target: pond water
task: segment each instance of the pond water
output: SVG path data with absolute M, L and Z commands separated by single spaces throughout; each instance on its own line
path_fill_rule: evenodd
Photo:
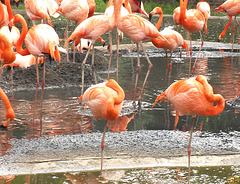
M 35 123 L 32 122 L 32 111 L 34 104 L 35 90 L 21 91 L 14 92 L 14 98 L 11 102 L 16 115 L 16 120 L 12 122 L 8 130 L 0 129 L 1 140 L 0 155 L 5 155 L 10 148 L 11 150 L 10 140 L 14 138 L 20 139 L 25 138 L 30 139 L 34 137 L 58 135 L 70 134 L 70 135 L 103 130 L 104 121 L 97 122 L 91 117 L 85 117 L 86 123 L 82 124 L 80 120 L 86 112 L 83 111 L 83 107 L 79 104 L 77 99 L 80 95 L 81 87 L 71 87 L 62 89 L 45 89 L 43 108 L 43 123 L 40 127 L 40 105 L 37 106 Z M 188 77 L 188 66 L 189 60 L 183 50 L 182 59 L 177 49 L 173 54 L 172 61 L 173 62 L 171 75 L 169 81 L 166 72 L 166 58 L 163 49 L 147 49 L 147 52 L 153 65 L 144 91 L 141 110 L 137 111 L 130 110 L 127 115 L 132 118 L 127 127 L 127 131 L 144 130 L 173 130 L 174 116 L 171 115 L 171 110 L 169 105 L 165 103 L 158 104 L 155 108 L 150 108 L 155 100 L 156 96 L 160 94 L 174 81 Z M 236 99 L 240 92 L 240 53 L 235 49 L 233 54 L 230 49 L 221 50 L 217 49 L 213 46 L 209 49 L 203 48 L 198 60 L 195 75 L 200 74 L 205 75 L 210 83 L 213 87 L 214 93 L 219 93 L 227 100 Z M 174 183 L 186 181 L 187 173 L 186 168 L 150 168 L 144 169 L 123 170 L 119 171 L 117 175 L 123 176 L 116 180 L 122 183 Z M 72 177 L 79 181 L 75 183 L 91 183 L 104 182 L 99 177 L 99 172 L 89 172 L 85 173 L 54 173 L 34 175 L 16 176 L 11 183 L 23 183 L 29 181 L 29 183 L 71 183 Z M 220 115 L 212 117 L 201 116 L 197 118 L 196 128 L 200 127 L 201 122 L 203 122 L 202 131 L 213 132 L 219 132 L 240 131 L 240 125 L 239 123 L 240 115 L 235 109 L 228 105 Z M 136 74 L 136 66 L 137 58 L 136 51 L 121 53 L 119 64 L 119 74 L 118 81 L 126 93 L 126 104 L 131 107 L 130 103 L 133 99 Z M 228 177 L 240 175 L 240 170 L 239 166 L 234 166 L 230 167 L 220 167 L 192 168 L 192 174 L 194 175 L 191 179 L 193 183 L 225 183 Z M 210 19 L 208 23 L 209 34 L 206 37 L 206 41 L 216 41 L 228 20 L 220 18 L 218 19 Z M 143 53 L 141 53 L 141 69 L 139 77 L 138 94 L 145 77 L 148 67 L 148 65 Z M 181 116 L 177 128 L 180 130 L 187 130 L 191 123 L 187 116 Z M 65 20 L 58 24 L 54 23 L 55 27 L 59 32 L 60 37 L 63 37 L 63 32 L 66 22 Z M 162 27 L 173 25 L 172 17 L 164 17 L 164 21 Z M 116 78 L 116 74 L 115 70 L 116 64 L 114 55 L 111 71 L 110 78 Z M 230 32 L 229 30 L 223 39 L 223 42 L 230 42 Z M 106 70 L 98 73 L 103 79 L 107 78 Z M 179 28 L 185 40 L 189 38 L 184 30 Z M 0 100 L 0 112 L 4 112 L 4 105 Z M 0 113 L 0 119 L 1 123 L 5 118 L 4 113 Z M 197 40 L 200 34 L 196 33 L 193 37 L 193 40 Z M 120 43 L 132 43 L 125 38 Z M 194 48 L 193 56 L 196 56 L 198 48 Z M 72 23 L 69 30 L 73 29 Z M 106 34 L 103 38 L 107 40 Z M 112 171 L 115 176 L 116 171 Z M 153 19 L 156 23 L 157 18 Z M 108 54 L 104 55 L 108 58 Z

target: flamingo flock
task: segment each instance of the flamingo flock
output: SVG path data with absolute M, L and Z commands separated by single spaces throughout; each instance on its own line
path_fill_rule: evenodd
M 80 44 L 79 51 L 83 48 L 84 41 L 87 41 L 87 52 L 81 66 L 82 78 L 82 84 L 80 100 L 89 107 L 95 119 L 106 119 L 106 124 L 103 135 L 101 145 L 101 173 L 102 175 L 103 161 L 104 140 L 106 129 L 110 121 L 116 121 L 120 114 L 125 96 L 125 92 L 115 79 L 108 79 L 107 82 L 93 85 L 85 91 L 84 86 L 84 69 L 90 50 L 93 52 L 91 66 L 94 67 L 94 44 L 97 39 L 105 43 L 101 36 L 116 29 L 128 37 L 136 44 L 137 50 L 137 73 L 135 81 L 135 92 L 138 84 L 138 76 L 140 69 L 139 45 L 141 47 L 148 63 L 148 69 L 138 99 L 140 105 L 149 74 L 153 66 L 144 47 L 143 42 L 150 41 L 158 48 L 164 49 L 169 67 L 169 75 L 170 75 L 172 55 L 173 51 L 180 47 L 185 48 L 187 55 L 189 50 L 188 45 L 181 34 L 169 27 L 159 31 L 163 18 L 163 10 L 159 7 L 154 8 L 149 15 L 144 9 L 142 1 L 134 0 L 109 0 L 109 4 L 107 8 L 112 8 L 106 11 L 104 15 L 94 15 L 96 3 L 92 0 L 60 0 L 62 1 L 48 0 L 39 1 L 33 0 L 25 0 L 25 6 L 28 17 L 32 20 L 33 26 L 29 28 L 23 16 L 19 14 L 13 14 L 9 0 L 5 0 L 5 6 L 0 0 L 0 61 L 1 59 L 0 76 L 5 66 L 26 67 L 36 64 L 36 77 L 37 75 L 35 102 L 36 104 L 39 81 L 38 63 L 42 61 L 43 67 L 43 74 L 41 100 L 41 107 L 43 102 L 43 94 L 45 79 L 45 58 L 47 55 L 61 63 L 61 52 L 66 55 L 69 51 L 68 44 L 74 41 L 73 45 Z M 205 32 L 207 35 L 207 21 L 210 16 L 210 7 L 208 3 L 201 0 L 197 5 L 195 9 L 187 9 L 188 0 L 180 0 L 180 6 L 175 9 L 173 13 L 173 20 L 176 25 L 180 25 L 190 33 L 190 51 L 189 78 L 180 80 L 170 85 L 162 94 L 157 97 L 153 107 L 155 106 L 158 101 L 166 101 L 172 104 L 173 109 L 176 113 L 175 128 L 178 121 L 178 116 L 185 115 L 189 115 L 193 117 L 188 148 L 188 154 L 189 182 L 190 174 L 191 139 L 196 116 L 215 116 L 219 114 L 224 110 L 225 104 L 224 98 L 219 94 L 214 94 L 212 87 L 203 75 L 193 76 L 195 67 L 191 65 L 192 53 L 192 42 L 191 35 L 196 32 Z M 219 37 L 219 41 L 225 35 L 226 31 L 232 22 L 232 16 L 236 16 L 240 14 L 240 0 L 228 0 L 214 10 L 217 12 L 227 13 L 229 21 L 224 30 Z M 69 20 L 66 27 L 64 48 L 60 47 L 60 40 L 56 31 L 53 26 L 51 19 L 59 16 L 59 14 L 63 15 Z M 8 98 L 0 87 L 0 95 L 6 107 L 6 121 L 2 126 L 7 127 L 15 117 L 14 111 Z M 74 31 L 68 37 L 68 26 L 70 19 L 76 23 Z M 155 14 L 159 14 L 159 19 L 155 27 L 147 18 L 150 18 Z M 19 22 L 23 25 L 20 31 L 16 26 Z M 146 18 L 134 13 L 136 12 L 143 14 Z M 168 49 L 170 52 L 170 63 L 168 60 Z M 234 24 L 233 26 L 232 36 L 234 37 Z M 40 20 L 40 24 L 36 24 L 36 20 Z M 112 51 L 110 47 L 110 58 L 112 55 Z M 204 38 L 202 37 L 202 44 L 200 48 L 202 47 Z M 25 56 L 30 58 L 21 59 Z M 26 45 L 23 50 L 23 43 Z M 136 100 L 134 95 L 133 103 Z

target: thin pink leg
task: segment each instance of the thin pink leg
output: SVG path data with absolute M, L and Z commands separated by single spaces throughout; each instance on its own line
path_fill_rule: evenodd
M 190 159 L 192 150 L 191 149 L 191 145 L 192 135 L 194 127 L 195 120 L 196 116 L 193 116 L 192 119 L 192 124 L 191 128 L 189 141 L 188 150 L 188 184 L 190 181 Z
M 107 127 L 107 119 L 106 122 L 103 133 L 101 144 L 101 165 L 100 174 L 102 177 L 103 163 L 103 154 L 105 145 L 104 144 L 105 135 Z

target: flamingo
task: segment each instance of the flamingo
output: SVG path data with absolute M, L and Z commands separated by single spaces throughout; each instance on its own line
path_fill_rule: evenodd
M 0 2 L 0 28 L 4 26 L 7 26 L 9 22 L 9 20 L 11 20 L 13 16 L 13 13 L 11 7 L 10 0 L 5 0 L 5 5 Z
M 220 35 L 218 39 L 219 42 L 223 37 L 224 37 L 227 30 L 230 25 L 231 25 L 232 21 L 232 16 L 235 16 L 235 20 L 233 24 L 232 31 L 232 50 L 233 52 L 234 39 L 235 25 L 235 21 L 237 22 L 238 28 L 238 36 L 239 34 L 239 23 L 238 23 L 236 18 L 240 13 L 240 0 L 228 0 L 223 3 L 223 4 L 216 8 L 215 9 L 215 10 L 217 13 L 220 12 L 224 14 L 224 12 L 226 12 L 229 18 L 229 21 L 226 26 L 224 30 Z
M 82 22 L 86 19 L 88 18 L 89 14 L 89 5 L 87 1 L 88 0 L 80 0 L 82 1 L 76 0 L 62 0 L 60 4 L 58 10 L 57 8 L 56 12 L 61 14 L 67 18 L 68 20 L 68 21 L 65 32 L 65 38 L 66 38 L 65 42 L 68 38 L 68 28 L 70 20 L 75 22 L 75 26 L 79 25 Z M 75 62 L 75 47 L 74 49 L 73 58 L 73 62 Z M 68 53 L 67 51 L 67 62 L 69 62 L 69 58 Z M 93 10 L 92 5 L 91 6 L 91 11 Z M 90 12 L 91 13 L 93 12 Z M 68 51 L 68 48 L 67 49 Z
M 176 8 L 175 8 L 173 12 L 173 20 L 176 25 L 180 25 L 181 24 L 180 19 L 180 6 Z
M 190 55 L 189 72 L 189 77 L 190 75 L 191 66 L 192 52 L 192 33 L 194 33 L 202 30 L 204 25 L 205 25 L 205 19 L 204 15 L 198 10 L 196 9 L 192 9 L 186 10 L 187 6 L 188 0 L 180 0 L 180 22 L 183 27 L 189 32 L 190 36 Z M 200 48 L 200 51 L 203 45 L 203 41 Z M 207 32 L 207 30 L 206 25 L 205 28 L 206 34 Z M 194 67 L 193 70 L 194 72 Z
M 173 107 L 177 114 L 182 115 L 192 115 L 192 126 L 191 128 L 188 149 L 188 182 L 190 178 L 190 167 L 191 145 L 192 134 L 196 115 L 207 116 L 215 116 L 221 113 L 224 109 L 225 105 L 225 101 L 223 97 L 219 94 L 214 94 L 212 87 L 207 81 L 205 77 L 199 74 L 196 78 L 192 78 L 180 80 L 171 84 L 162 94 L 157 97 L 153 106 L 159 101 L 166 101 L 171 103 Z M 218 103 L 214 106 L 214 102 Z
M 137 15 L 131 13 L 127 15 L 122 17 L 120 13 L 121 9 L 121 5 L 120 1 L 118 1 L 114 0 L 114 10 L 116 27 L 125 34 L 134 42 L 135 42 L 137 46 L 138 64 L 138 73 L 136 78 L 135 89 L 135 93 L 136 91 L 138 79 L 138 76 L 140 68 L 139 48 L 139 44 L 141 46 L 149 65 L 147 73 L 144 80 L 143 85 L 140 92 L 139 101 L 141 101 L 144 88 L 149 74 L 152 67 L 152 64 L 142 44 L 143 41 L 145 41 L 149 40 L 153 38 L 157 38 L 166 39 L 161 33 L 159 33 L 157 29 L 152 23 L 145 19 Z
M 181 34 L 176 31 L 172 30 L 173 29 L 166 27 L 168 28 L 163 28 L 165 29 L 160 32 L 168 41 L 167 41 L 157 38 L 151 39 L 152 42 L 156 47 L 164 49 L 166 54 L 167 62 L 168 64 L 168 59 L 167 50 L 169 50 L 171 59 L 172 59 L 172 54 L 174 50 L 180 46 L 186 50 L 188 53 L 188 50 L 189 52 L 188 45 L 184 39 L 183 38 Z M 150 20 L 152 16 L 156 14 L 160 14 L 159 19 L 155 27 L 159 30 L 160 27 L 162 22 L 163 16 L 163 12 L 161 8 L 159 7 L 155 7 L 149 14 L 149 18 Z
M 132 12 L 131 7 L 128 0 L 124 0 L 121 7 L 121 16 L 125 16 Z M 110 51 L 110 54 L 108 66 L 108 75 L 107 77 L 109 80 L 110 68 L 112 56 L 112 29 L 109 33 L 109 45 L 108 47 Z M 110 1 L 109 1 L 104 13 L 107 16 L 112 16 L 114 12 L 114 5 L 112 0 Z M 118 82 L 118 60 L 119 52 L 118 48 L 119 44 L 119 35 L 122 35 L 123 38 L 123 33 L 121 31 L 117 30 L 116 38 L 117 50 L 117 66 L 116 77 Z
M 107 120 L 105 125 L 101 143 L 101 176 L 102 174 L 103 161 L 104 141 L 105 135 L 108 122 L 109 121 L 113 121 L 117 119 L 120 113 L 122 108 L 122 104 L 125 97 L 125 95 L 124 91 L 115 80 L 111 79 L 106 82 L 95 85 L 89 88 L 85 91 L 83 95 L 80 96 L 79 99 L 81 101 L 89 107 L 93 115 L 96 120 L 103 118 Z
M 49 25 L 53 26 L 51 20 L 50 16 L 48 12 L 48 9 L 44 1 L 29 0 L 25 0 L 24 3 L 25 3 L 25 7 L 27 15 L 32 21 L 33 25 L 36 25 L 35 20 L 38 20 L 47 19 Z
M 105 33 L 113 29 L 115 24 L 113 15 L 111 17 L 104 15 L 99 15 L 97 16 L 93 16 L 85 20 L 78 25 L 70 36 L 66 41 L 64 45 L 64 47 L 71 41 L 81 38 L 88 39 L 92 40 L 91 41 L 91 45 L 89 46 L 90 48 L 87 53 L 82 63 L 82 87 L 81 94 L 83 94 L 84 88 L 84 67 L 91 49 L 93 50 L 92 58 L 92 62 L 91 66 L 93 70 L 94 64 L 94 44 L 97 39 Z
M 16 56 L 16 58 L 13 63 L 9 64 L 4 64 L 2 68 L 4 68 L 8 66 L 18 67 L 23 68 L 27 68 L 31 66 L 36 64 L 36 59 L 33 55 L 29 54 L 31 55 L 27 55 L 23 56 L 17 53 Z
M 39 24 L 31 27 L 29 31 L 28 30 L 27 24 L 25 20 L 22 15 L 16 13 L 10 23 L 10 26 L 19 22 L 22 24 L 22 32 L 17 42 L 16 47 L 17 52 L 22 55 L 27 55 L 31 54 L 35 56 L 36 57 L 36 61 L 38 61 L 38 57 L 41 57 L 46 55 L 46 54 L 50 55 L 55 61 L 56 59 L 60 62 L 61 58 L 60 57 L 60 50 L 64 52 L 66 51 L 59 47 L 58 48 L 59 43 L 59 39 L 58 35 L 52 27 L 46 24 Z M 43 75 L 42 86 L 41 99 L 41 103 L 42 105 L 43 97 L 43 93 L 45 81 L 45 62 L 43 62 Z M 36 86 L 35 104 L 36 104 L 37 94 L 39 84 L 38 63 L 36 62 L 37 83 Z M 22 45 L 25 38 L 25 45 L 26 47 L 23 51 Z M 42 112 L 41 115 L 42 117 Z
M 13 62 L 16 58 L 14 51 L 13 53 L 12 45 L 9 41 L 7 37 L 2 33 L 0 33 L 0 60 L 2 63 L 0 64 L 9 64 Z M 0 88 L 0 96 L 4 103 L 6 108 L 6 122 L 4 123 L 3 124 L 4 127 L 7 127 L 10 121 L 11 121 L 15 118 L 15 114 L 13 109 L 12 108 L 11 104 L 7 96 L 3 91 L 1 87 Z M 3 71 L 0 71 L 0 75 L 2 72 Z M 0 68 L 1 68 L 0 70 L 2 70 L 1 66 Z

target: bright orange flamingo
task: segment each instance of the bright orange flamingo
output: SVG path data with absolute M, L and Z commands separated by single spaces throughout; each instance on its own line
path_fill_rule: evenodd
M 168 87 L 162 94 L 157 97 L 155 102 L 153 106 L 159 101 L 166 101 L 171 103 L 174 109 L 178 115 L 192 115 L 192 126 L 191 128 L 188 149 L 188 182 L 190 178 L 190 167 L 191 145 L 192 133 L 193 131 L 195 120 L 196 115 L 209 116 L 215 116 L 221 113 L 224 109 L 225 105 L 225 101 L 223 97 L 219 94 L 213 94 L 213 90 L 211 85 L 207 81 L 205 77 L 199 74 L 195 79 L 193 78 L 185 79 L 175 82 Z M 215 107 L 214 104 L 216 101 L 217 105 Z
M 217 12 L 219 12 L 225 14 L 225 12 L 226 12 L 229 18 L 229 21 L 224 30 L 220 35 L 218 39 L 220 41 L 221 38 L 224 37 L 227 30 L 230 25 L 231 25 L 232 21 L 232 16 L 235 16 L 235 20 L 233 24 L 232 31 L 232 50 L 233 52 L 234 39 L 235 25 L 235 21 L 237 22 L 238 28 L 238 36 L 239 34 L 239 23 L 238 23 L 236 18 L 240 13 L 240 0 L 228 0 L 214 10 Z
M 181 34 L 176 31 L 175 31 L 170 28 L 163 28 L 165 29 L 159 32 L 169 41 L 167 41 L 157 38 L 155 38 L 151 40 L 154 45 L 158 48 L 162 48 L 165 50 L 167 62 L 167 69 L 169 65 L 167 51 L 168 49 L 170 52 L 170 60 L 169 77 L 170 75 L 172 62 L 171 64 L 172 56 L 172 54 L 175 49 L 181 46 L 188 52 L 189 50 L 188 46 L 186 42 L 183 38 Z M 150 20 L 152 16 L 156 14 L 159 14 L 159 19 L 156 25 L 156 28 L 159 30 L 160 27 L 162 22 L 163 16 L 163 12 L 161 8 L 159 7 L 155 7 L 149 14 L 149 18 Z
M 76 0 L 62 0 L 60 4 L 58 9 L 55 11 L 65 16 L 68 20 L 68 21 L 64 35 L 66 40 L 68 39 L 68 28 L 70 20 L 75 22 L 75 26 L 79 25 L 80 23 L 88 18 L 89 14 L 89 5 L 87 1 L 88 0 L 80 0 L 82 1 Z M 73 54 L 73 62 L 75 62 L 75 47 L 74 45 Z M 69 62 L 69 58 L 68 53 L 67 51 L 67 62 Z M 67 46 L 67 50 L 68 52 L 68 48 Z M 92 7 L 91 12 L 93 8 Z
M 81 92 L 83 95 L 84 87 L 84 70 L 85 64 L 87 60 L 89 54 L 91 49 L 93 52 L 92 57 L 92 61 L 91 66 L 94 71 L 94 44 L 97 39 L 104 34 L 109 31 L 113 29 L 115 24 L 114 22 L 114 18 L 112 15 L 111 17 L 104 15 L 99 15 L 97 16 L 93 16 L 89 18 L 88 18 L 79 24 L 75 29 L 71 35 L 67 40 L 64 45 L 65 46 L 71 41 L 73 41 L 80 38 L 89 39 L 91 40 L 91 45 L 89 46 L 90 48 L 87 53 L 82 63 L 82 88 Z
M 192 48 L 192 33 L 198 32 L 202 30 L 204 25 L 206 25 L 205 22 L 205 18 L 204 16 L 199 10 L 195 9 L 191 9 L 187 10 L 186 7 L 187 9 L 188 0 L 180 0 L 180 22 L 183 27 L 189 32 L 190 36 L 190 56 L 189 73 L 189 77 L 190 75 L 191 68 Z M 205 26 L 205 30 L 207 34 L 207 30 Z M 200 51 L 203 44 L 203 41 L 202 44 L 200 48 Z
M 144 88 L 149 74 L 152 67 L 152 64 L 142 44 L 142 42 L 147 41 L 153 38 L 157 38 L 166 39 L 161 33 L 159 33 L 157 29 L 152 23 L 145 19 L 137 15 L 131 13 L 127 15 L 122 17 L 120 13 L 121 9 L 121 2 L 119 1 L 114 0 L 114 7 L 115 19 L 116 27 L 125 34 L 134 42 L 135 42 L 137 46 L 138 64 L 138 69 L 135 86 L 135 93 L 136 91 L 138 80 L 138 76 L 140 69 L 139 44 L 141 46 L 149 65 L 147 73 L 140 92 L 139 101 L 141 101 Z M 135 101 L 135 96 L 134 98 L 134 103 Z
M 14 51 L 13 53 L 12 45 L 9 41 L 7 37 L 2 33 L 0 33 L 0 61 L 4 63 L 0 63 L 2 64 L 9 64 L 13 62 L 16 58 Z M 4 127 L 7 127 L 10 121 L 11 121 L 15 118 L 15 114 L 13 110 L 9 100 L 7 96 L 3 91 L 1 87 L 0 88 L 0 96 L 4 103 L 6 108 L 6 122 L 4 123 L 3 124 Z M 0 75 L 2 72 L 3 71 L 0 71 Z M 0 70 L 2 70 L 1 66 L 0 68 L 1 68 Z
M 5 127 L 7 127 L 9 125 L 10 121 L 11 121 L 15 118 L 15 114 L 13 109 L 12 108 L 11 104 L 7 96 L 3 91 L 1 87 L 0 88 L 0 96 L 4 103 L 6 108 L 6 122 L 4 122 L 2 126 Z
M 108 122 L 109 121 L 113 121 L 117 119 L 120 113 L 122 108 L 122 104 L 125 97 L 125 95 L 124 91 L 115 80 L 111 79 L 107 81 L 108 82 L 98 84 L 91 87 L 86 90 L 83 95 L 80 96 L 79 99 L 80 100 L 89 107 L 93 115 L 96 120 L 103 118 L 106 119 L 106 126 L 105 124 L 101 145 L 101 176 L 102 174 L 103 159 L 104 141 L 105 135 Z
M 7 26 L 10 20 L 12 19 L 13 15 L 12 8 L 11 10 L 10 0 L 5 0 L 5 5 L 0 2 L 0 28 L 4 26 Z
M 48 55 L 50 55 L 55 61 L 56 59 L 60 62 L 61 58 L 60 57 L 60 52 L 61 48 L 57 45 L 59 45 L 59 39 L 58 35 L 52 27 L 46 24 L 39 24 L 31 27 L 29 31 L 28 30 L 27 24 L 25 20 L 22 15 L 18 14 L 15 14 L 10 24 L 10 26 L 19 22 L 22 24 L 22 32 L 18 41 L 16 45 L 16 51 L 22 55 L 27 55 L 31 54 L 35 56 L 36 57 L 36 61 L 38 61 L 38 57 L 42 57 Z M 45 62 L 43 62 L 43 73 L 42 88 L 41 99 L 41 103 L 42 105 L 43 97 L 43 93 L 45 81 Z M 36 62 L 37 83 L 36 87 L 35 104 L 36 104 L 37 97 L 37 93 L 39 84 L 38 63 Z M 26 48 L 24 50 L 22 47 L 23 42 L 25 39 L 25 44 Z M 64 51 L 63 48 L 62 51 Z M 42 112 L 41 115 L 42 117 Z

